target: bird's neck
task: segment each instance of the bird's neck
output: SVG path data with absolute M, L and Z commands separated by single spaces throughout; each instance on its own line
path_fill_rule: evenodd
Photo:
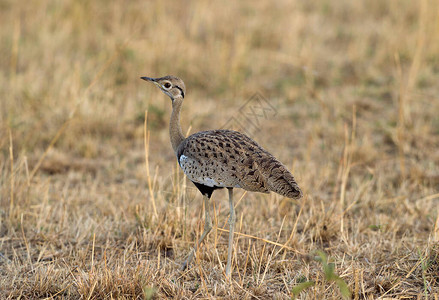
M 172 104 L 172 112 L 170 120 L 170 130 L 169 128 L 171 142 L 174 152 L 177 153 L 177 151 L 178 147 L 185 138 L 185 136 L 183 135 L 180 123 L 180 113 L 182 105 L 183 99 L 181 98 L 175 98 Z

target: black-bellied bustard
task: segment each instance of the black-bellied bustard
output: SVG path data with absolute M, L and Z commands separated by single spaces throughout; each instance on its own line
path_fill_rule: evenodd
M 302 193 L 293 176 L 282 163 L 247 136 L 239 132 L 230 130 L 218 130 L 204 131 L 193 134 L 186 138 L 183 134 L 180 123 L 180 113 L 186 90 L 184 82 L 175 76 L 167 76 L 159 78 L 141 77 L 141 79 L 152 82 L 160 88 L 172 101 L 172 112 L 170 120 L 170 135 L 171 143 L 179 164 L 185 174 L 203 194 L 205 211 L 205 221 L 204 230 L 198 242 L 191 251 L 182 266 L 183 270 L 189 265 L 197 249 L 212 228 L 211 218 L 209 212 L 209 201 L 214 189 L 228 188 L 230 210 L 229 225 L 228 255 L 225 275 L 230 276 L 231 269 L 232 249 L 235 219 L 233 200 L 233 188 L 242 188 L 248 191 L 268 193 L 272 191 L 289 198 L 297 199 L 301 197 Z

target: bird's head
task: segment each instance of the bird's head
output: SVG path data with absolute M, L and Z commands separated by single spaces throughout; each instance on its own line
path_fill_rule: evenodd
M 175 99 L 183 99 L 185 95 L 186 91 L 185 84 L 180 78 L 170 75 L 164 77 L 158 78 L 145 77 L 141 77 L 141 79 L 152 82 L 160 88 L 166 95 L 170 97 L 173 103 Z

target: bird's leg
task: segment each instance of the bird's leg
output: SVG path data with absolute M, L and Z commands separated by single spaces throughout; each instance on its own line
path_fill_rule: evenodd
M 232 253 L 233 247 L 233 238 L 234 232 L 235 218 L 236 220 L 235 214 L 233 200 L 233 190 L 234 189 L 230 188 L 228 189 L 229 195 L 230 214 L 229 221 L 229 233 L 228 250 L 228 254 L 226 270 L 226 276 L 230 278 L 231 268 Z
M 209 197 L 205 195 L 203 195 L 204 202 L 205 220 L 204 229 L 202 234 L 198 242 L 191 251 L 180 269 L 185 270 L 192 260 L 194 255 L 198 248 L 212 228 L 212 223 L 209 211 Z

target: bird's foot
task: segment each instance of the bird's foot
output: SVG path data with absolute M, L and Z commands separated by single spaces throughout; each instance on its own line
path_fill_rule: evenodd
M 225 273 L 227 278 L 229 278 L 230 280 L 231 276 L 231 266 L 228 264 L 227 264 Z
M 181 271 L 185 271 L 188 267 L 192 260 L 195 252 L 194 249 L 192 249 L 187 258 L 182 264 L 180 268 Z
M 181 265 L 180 267 L 180 271 L 185 271 L 187 268 L 187 261 L 184 261 Z

